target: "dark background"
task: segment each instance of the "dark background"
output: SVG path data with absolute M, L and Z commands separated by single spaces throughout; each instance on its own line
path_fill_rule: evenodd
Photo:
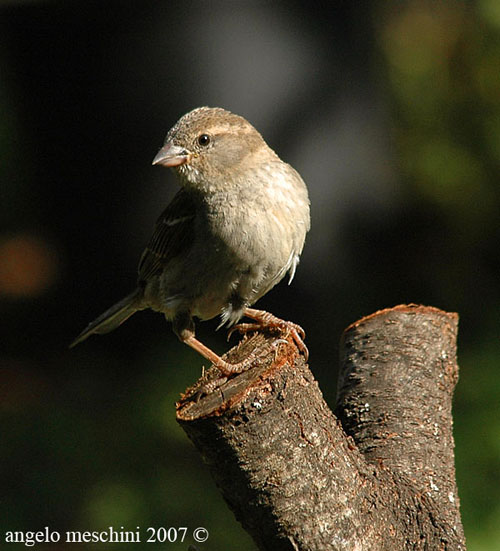
M 339 335 L 344 327 L 365 314 L 401 303 L 420 302 L 460 313 L 459 360 L 461 369 L 454 407 L 457 473 L 465 528 L 470 551 L 492 551 L 500 548 L 500 328 L 500 186 L 500 9 L 497 0 L 470 2 L 340 2 L 319 6 L 298 2 L 196 2 L 138 1 L 3 2 L 0 6 L 0 361 L 1 459 L 0 542 L 6 530 L 95 530 L 160 526 L 207 527 L 211 538 L 199 550 L 254 550 L 254 546 L 227 509 L 196 452 L 174 421 L 174 404 L 180 393 L 199 376 L 203 360 L 177 340 L 162 316 L 141 312 L 107 337 L 94 337 L 70 352 L 66 346 L 90 320 L 134 288 L 137 262 L 157 217 L 177 189 L 173 175 L 150 164 L 168 129 L 187 111 L 201 105 L 225 107 L 249 119 L 281 157 L 295 166 L 309 186 L 312 207 L 312 228 L 292 287 L 282 283 L 257 304 L 280 316 L 300 323 L 306 330 L 312 368 L 330 405 L 334 405 Z M 197 325 L 200 338 L 221 353 L 228 347 L 215 321 Z M 184 544 L 162 546 L 166 549 L 188 549 L 189 537 Z M 123 549 L 104 544 L 80 549 Z M 133 549 L 159 549 L 151 544 L 137 544 Z M 41 549 L 75 548 L 41 545 Z

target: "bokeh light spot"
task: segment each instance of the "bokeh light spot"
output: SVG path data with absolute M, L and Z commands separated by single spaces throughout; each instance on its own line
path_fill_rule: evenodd
M 15 297 L 35 297 L 48 290 L 55 281 L 59 271 L 59 261 L 54 247 L 42 238 L 27 234 L 20 234 L 0 237 L 0 295 Z

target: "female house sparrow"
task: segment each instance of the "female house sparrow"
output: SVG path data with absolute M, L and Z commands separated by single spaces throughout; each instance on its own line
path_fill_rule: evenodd
M 101 315 L 82 332 L 70 346 L 76 345 L 94 333 L 101 334 L 113 330 L 138 310 L 149 308 L 162 313 L 173 323 L 173 330 L 180 339 L 214 364 L 226 376 L 250 367 L 246 360 L 237 364 L 229 364 L 195 337 L 193 316 L 205 321 L 221 314 L 221 325 L 234 325 L 243 315 L 252 318 L 256 323 L 235 326 L 242 331 L 279 326 L 288 330 L 302 351 L 307 355 L 307 349 L 302 341 L 304 334 L 299 326 L 250 307 L 288 273 L 293 278 L 310 224 L 309 203 L 307 188 L 298 173 L 271 150 L 257 130 L 242 117 L 220 108 L 200 107 L 184 115 L 168 133 L 164 145 L 153 160 L 153 164 L 174 168 L 181 188 L 157 221 L 154 233 L 138 265 L 138 288 Z

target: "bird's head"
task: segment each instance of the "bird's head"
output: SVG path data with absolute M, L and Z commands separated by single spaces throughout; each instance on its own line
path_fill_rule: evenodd
M 200 107 L 184 115 L 167 134 L 164 145 L 153 160 L 153 164 L 175 168 L 185 185 L 214 187 L 222 186 L 238 178 L 245 170 L 255 168 L 255 165 L 275 156 L 274 152 L 269 148 L 257 130 L 244 118 L 220 108 Z

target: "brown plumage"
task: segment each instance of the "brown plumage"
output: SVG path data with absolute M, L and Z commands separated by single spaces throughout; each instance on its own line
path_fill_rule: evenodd
M 251 327 L 285 324 L 305 353 L 300 327 L 249 307 L 289 273 L 292 280 L 310 226 L 307 188 L 299 175 L 290 165 L 283 162 L 267 145 L 260 134 L 244 118 L 219 108 L 200 107 L 184 115 L 169 132 L 153 163 L 173 168 L 182 187 L 157 221 L 153 235 L 140 260 L 137 289 L 94 321 L 77 337 L 72 346 L 82 341 L 92 334 L 110 332 L 138 310 L 149 308 L 164 313 L 178 337 L 216 365 L 226 375 L 246 369 L 247 364 L 229 364 L 195 338 L 193 316 L 203 320 L 221 315 L 221 324 L 234 325 L 244 314 L 257 321 Z

